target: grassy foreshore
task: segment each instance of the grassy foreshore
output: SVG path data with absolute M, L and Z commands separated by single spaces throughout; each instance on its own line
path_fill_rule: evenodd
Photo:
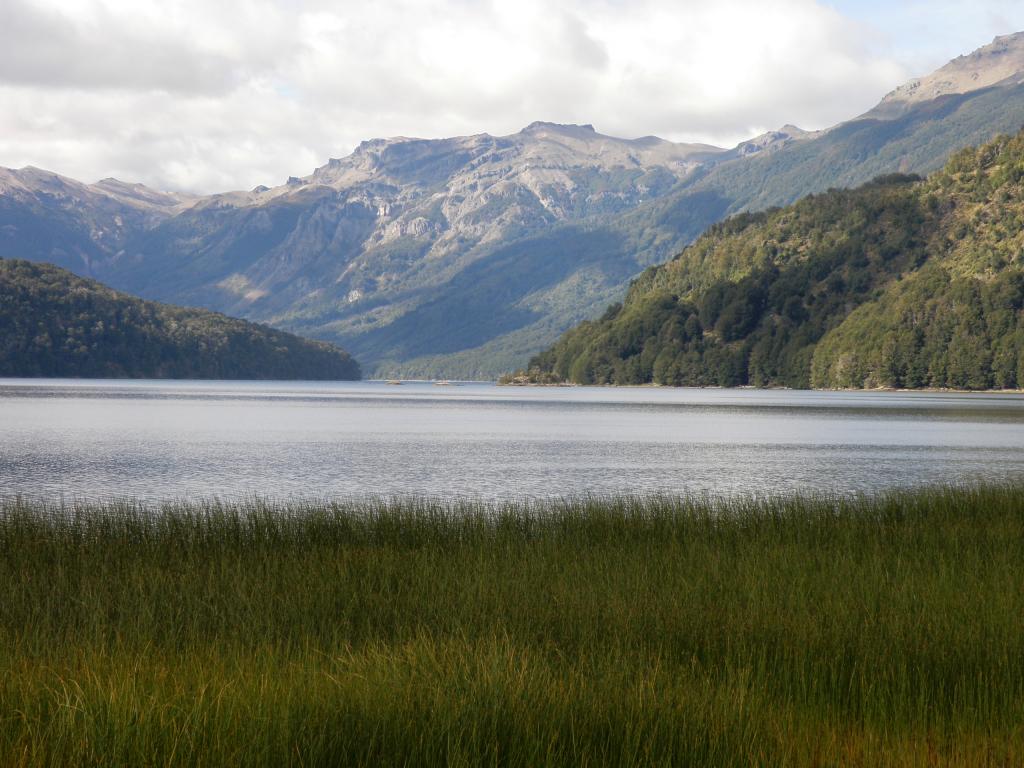
M 760 501 L 629 499 L 484 508 L 415 502 L 300 506 L 194 504 L 150 510 L 128 504 L 65 508 L 0 502 L 0 765 L 567 765 L 1018 765 L 1024 760 L 1024 487 L 913 491 L 858 500 L 795 498 Z

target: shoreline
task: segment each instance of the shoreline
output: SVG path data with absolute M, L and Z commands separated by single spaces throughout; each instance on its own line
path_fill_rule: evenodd
M 555 383 L 524 383 L 492 381 L 499 387 L 522 388 L 532 387 L 563 388 L 579 387 L 585 388 L 636 389 L 703 390 L 742 391 L 782 391 L 815 393 L 820 392 L 855 393 L 910 393 L 955 394 L 991 394 L 1024 395 L 1024 389 L 989 389 L 981 390 L 925 387 L 919 388 L 898 388 L 888 387 L 866 388 L 818 388 L 802 389 L 780 386 L 761 387 L 750 385 L 744 385 L 729 387 L 715 385 L 673 386 L 653 383 L 637 384 L 580 384 L 571 382 Z
M 767 391 L 861 393 L 902 393 L 1024 395 L 1024 388 L 1012 389 L 966 389 L 925 387 L 919 388 L 899 388 L 887 387 L 865 388 L 820 388 L 800 389 L 782 386 L 763 386 L 743 385 L 732 387 L 713 385 L 674 386 L 653 383 L 635 384 L 581 384 L 573 382 L 503 382 L 499 380 L 435 379 L 362 379 L 340 380 L 312 379 L 223 379 L 119 377 L 113 378 L 91 377 L 32 377 L 0 376 L 0 387 L 5 383 L 36 382 L 68 382 L 165 383 L 169 382 L 227 384 L 288 384 L 313 383 L 321 385 L 338 384 L 383 384 L 387 385 L 424 384 L 455 388 L 476 385 L 492 385 L 505 388 L 575 388 L 702 390 L 743 391 Z

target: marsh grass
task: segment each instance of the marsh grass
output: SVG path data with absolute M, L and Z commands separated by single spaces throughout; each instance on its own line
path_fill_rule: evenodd
M 16 500 L 0 502 L 0 757 L 1 765 L 650 765 L 1018 765 L 1024 757 L 1024 488 L 980 487 L 897 492 L 874 497 L 734 499 L 618 498 L 500 505 L 409 500 L 339 503 L 200 502 L 151 508 L 135 503 L 50 505 Z

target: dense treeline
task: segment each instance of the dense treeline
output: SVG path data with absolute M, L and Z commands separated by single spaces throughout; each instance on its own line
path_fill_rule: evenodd
M 581 383 L 756 386 L 1018 388 L 1024 382 L 1024 133 L 956 154 L 943 170 L 926 180 L 904 175 L 884 176 L 856 190 L 825 192 L 781 209 L 737 216 L 717 225 L 667 265 L 648 270 L 634 282 L 625 301 L 596 321 L 580 324 L 530 363 L 534 371 Z
M 255 379 L 359 379 L 359 365 L 345 352 L 333 346 L 211 312 L 177 307 L 141 300 L 50 265 L 0 259 L 0 376 Z

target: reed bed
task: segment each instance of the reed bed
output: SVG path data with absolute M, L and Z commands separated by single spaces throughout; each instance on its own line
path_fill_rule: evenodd
M 0 500 L 0 765 L 510 765 L 907 766 L 1024 764 L 1024 487 L 988 486 L 907 491 L 855 498 L 796 496 L 760 499 L 672 498 L 591 498 L 499 505 L 412 500 L 286 503 L 197 501 L 156 507 L 128 501 L 92 505 Z

